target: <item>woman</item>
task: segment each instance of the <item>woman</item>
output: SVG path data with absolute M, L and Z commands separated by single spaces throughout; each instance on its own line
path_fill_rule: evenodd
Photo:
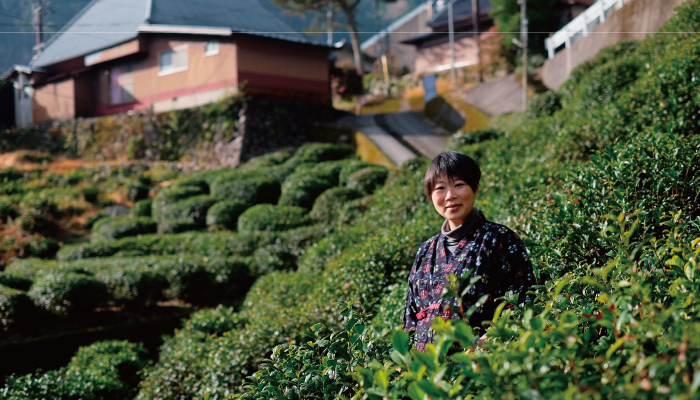
M 471 317 L 469 323 L 474 329 L 483 329 L 481 323 L 485 320 L 491 320 L 499 302 L 493 301 L 511 291 L 517 295 L 520 302 L 524 301 L 528 290 L 534 283 L 532 266 L 522 241 L 511 229 L 487 220 L 474 204 L 479 188 L 481 172 L 475 161 L 466 155 L 452 151 L 439 154 L 432 162 L 425 176 L 425 192 L 439 214 L 445 218 L 441 232 L 422 244 L 418 252 L 408 280 L 409 285 L 404 322 L 404 330 L 416 330 L 413 339 L 414 348 L 423 352 L 426 344 L 434 341 L 431 326 L 434 317 L 441 316 L 446 320 L 452 318 L 462 318 L 458 300 L 441 298 L 442 290 L 448 283 L 447 277 L 452 273 L 461 278 L 468 270 L 473 270 L 472 275 L 482 277 L 462 298 L 462 309 L 466 311 L 478 302 L 482 296 L 488 295 L 488 299 Z M 482 336 L 477 343 L 480 347 L 486 337 Z M 459 289 L 460 294 L 466 286 Z

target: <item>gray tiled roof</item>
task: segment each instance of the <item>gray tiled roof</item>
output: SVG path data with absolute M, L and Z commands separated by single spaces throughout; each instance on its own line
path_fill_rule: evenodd
M 120 44 L 138 37 L 140 25 L 148 24 L 230 28 L 234 32 L 246 33 L 311 44 L 323 45 L 294 30 L 256 0 L 93 0 L 49 42 L 42 53 L 30 64 L 35 67 L 44 67 Z M 146 20 L 148 10 L 151 16 Z
M 145 19 L 148 0 L 93 0 L 57 34 L 49 41 L 43 52 L 30 64 L 35 67 L 43 67 L 84 55 L 128 41 L 137 37 L 139 27 Z
M 472 0 L 458 0 L 453 4 L 454 22 L 462 21 L 471 18 L 472 14 Z M 441 11 L 436 14 L 427 24 L 432 27 L 444 26 L 448 25 L 448 16 L 447 7 L 444 7 Z M 491 10 L 492 6 L 490 0 L 478 0 L 480 15 L 488 14 Z
M 153 4 L 149 24 L 219 27 L 231 28 L 235 32 L 248 33 L 287 40 L 307 43 L 320 44 L 292 28 L 264 6 L 257 0 L 152 0 Z

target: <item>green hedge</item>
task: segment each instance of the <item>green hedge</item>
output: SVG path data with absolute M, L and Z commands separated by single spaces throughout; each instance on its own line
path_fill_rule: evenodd
M 209 228 L 216 229 L 222 229 L 235 230 L 240 216 L 249 207 L 248 203 L 238 200 L 223 200 L 216 203 L 208 210 L 206 223 Z
M 205 195 L 200 195 L 189 198 L 170 204 L 167 208 L 162 210 L 159 216 L 158 223 L 160 224 L 171 221 L 186 221 L 192 224 L 193 228 L 202 228 L 206 226 L 206 218 L 208 209 L 218 201 L 213 196 Z
M 91 238 L 92 242 L 108 241 L 130 236 L 134 236 L 153 233 L 157 232 L 157 223 L 150 218 L 146 217 L 130 217 L 122 216 L 120 217 L 102 218 L 95 223 L 92 229 Z
M 452 136 L 446 147 L 446 150 L 458 150 L 464 146 L 487 141 L 497 139 L 505 135 L 505 133 L 499 130 L 491 128 L 488 128 L 479 130 L 467 132 L 459 132 Z
M 280 195 L 280 183 L 274 178 L 259 178 L 237 179 L 228 179 L 225 177 L 220 177 L 215 180 L 212 185 L 212 195 L 218 199 L 239 200 L 251 205 L 266 203 L 272 204 L 276 204 Z
M 200 229 L 202 227 L 189 220 L 185 219 L 179 219 L 175 220 L 169 219 L 163 221 L 158 224 L 157 232 L 160 234 L 176 234 Z
M 0 284 L 12 288 L 24 291 L 28 291 L 36 278 L 41 275 L 56 268 L 55 263 L 48 262 L 33 258 L 13 262 L 6 267 L 4 271 L 0 273 Z
M 210 257 L 246 256 L 251 255 L 259 247 L 269 243 L 274 237 L 266 232 L 231 233 L 185 232 L 180 234 L 170 235 L 144 235 L 137 237 L 129 237 L 110 242 L 69 245 L 62 247 L 57 254 L 57 258 L 60 263 L 86 258 L 121 256 L 169 255 L 186 253 L 197 254 L 205 254 Z
M 331 161 L 343 159 L 351 155 L 352 153 L 351 149 L 345 146 L 325 143 L 312 143 L 300 147 L 295 153 L 293 157 L 295 159 L 318 163 L 326 161 Z
M 350 175 L 353 173 L 366 168 L 374 166 L 381 168 L 383 167 L 363 161 L 359 160 L 353 160 L 344 165 L 341 169 L 339 175 L 339 185 L 345 186 Z
M 38 317 L 38 311 L 31 299 L 25 292 L 0 285 L 0 327 L 13 330 L 29 327 L 35 322 Z
M 306 210 L 300 207 L 280 206 L 276 206 L 268 204 L 261 204 L 248 209 L 238 218 L 238 232 L 250 232 L 270 231 L 277 232 L 291 229 L 310 224 L 311 221 Z
M 206 194 L 202 188 L 198 186 L 185 186 L 171 185 L 161 190 L 154 198 L 152 212 L 153 219 L 159 222 L 168 214 L 171 207 L 179 201 L 192 197 Z
M 152 215 L 153 200 L 149 199 L 146 199 L 135 202 L 133 206 L 130 210 L 130 216 L 135 217 L 151 217 Z
M 60 271 L 55 271 L 39 276 L 35 281 L 28 294 L 37 306 L 47 311 L 58 315 L 70 317 L 83 316 L 98 307 L 106 305 L 109 298 L 106 284 L 86 275 Z
M 334 186 L 333 182 L 319 175 L 313 174 L 307 171 L 300 171 L 293 174 L 286 178 L 282 186 L 282 192 L 278 203 L 279 205 L 288 206 L 302 207 L 307 209 L 311 209 L 316 198 L 328 189 Z
M 239 169 L 246 170 L 254 170 L 267 167 L 270 167 L 282 164 L 289 159 L 293 155 L 289 152 L 285 151 L 279 151 L 255 157 L 249 160 L 245 163 L 239 167 Z
M 370 167 L 354 172 L 348 177 L 347 184 L 347 188 L 356 190 L 364 195 L 370 195 L 385 183 L 389 173 L 387 169 L 379 169 L 375 167 Z
M 354 189 L 349 188 L 337 187 L 325 191 L 317 198 L 310 213 L 310 217 L 318 221 L 329 223 L 336 221 L 341 209 L 349 202 L 362 197 L 362 193 Z
M 253 264 L 255 265 L 256 275 L 263 275 L 276 270 L 287 269 L 296 269 L 299 258 L 305 253 L 307 247 L 320 240 L 325 236 L 332 232 L 332 227 L 325 225 L 313 225 L 289 230 L 279 233 L 275 241 L 269 245 L 260 247 L 255 253 L 253 257 Z
M 45 373 L 40 372 L 23 376 L 11 376 L 7 378 L 5 387 L 0 390 L 3 399 L 12 400 L 39 399 L 80 399 L 84 400 L 129 399 L 135 397 L 140 377 L 139 372 L 144 369 L 148 363 L 148 353 L 141 344 L 134 344 L 124 341 L 107 341 L 94 343 L 86 347 L 81 347 L 66 367 Z

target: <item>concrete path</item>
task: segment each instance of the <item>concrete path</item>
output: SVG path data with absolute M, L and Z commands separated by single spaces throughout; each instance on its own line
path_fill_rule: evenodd
M 491 116 L 500 115 L 511 112 L 518 112 L 522 111 L 522 88 L 519 82 L 517 82 L 514 74 L 513 74 L 494 82 L 489 82 L 480 84 L 466 91 L 463 96 L 466 101 L 481 111 Z
M 370 140 L 376 145 L 378 149 L 388 157 L 395 165 L 400 166 L 404 162 L 417 156 L 413 151 L 383 129 L 377 124 L 373 115 L 360 115 L 358 116 L 347 116 L 335 122 L 334 125 L 340 128 L 351 128 L 360 131 Z
M 444 151 L 448 142 L 450 137 L 442 130 L 432 126 L 423 118 L 415 112 L 408 111 L 389 114 L 380 114 L 376 115 L 379 125 L 395 136 L 399 135 L 415 149 L 424 155 L 432 159 L 440 153 Z

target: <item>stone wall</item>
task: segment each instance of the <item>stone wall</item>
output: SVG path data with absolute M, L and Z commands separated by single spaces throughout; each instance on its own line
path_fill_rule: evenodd
M 602 49 L 623 40 L 642 40 L 647 34 L 657 32 L 674 14 L 674 9 L 688 0 L 632 0 L 619 10 L 609 16 L 605 23 L 597 25 L 588 35 L 574 42 L 571 47 L 559 51 L 554 58 L 546 61 L 542 73 L 542 79 L 545 85 L 551 89 L 558 89 L 568 78 L 572 69 L 594 56 Z
M 334 141 L 338 139 L 332 134 L 319 134 L 319 126 L 344 114 L 327 105 L 254 98 L 246 99 L 233 97 L 199 108 L 159 113 L 148 111 L 93 118 L 83 118 L 52 122 L 31 128 L 0 131 L 0 153 L 22 149 L 41 150 L 57 155 L 64 155 L 91 161 L 115 161 L 132 160 L 193 162 L 203 166 L 234 166 L 252 157 L 283 148 L 297 146 L 309 140 Z

